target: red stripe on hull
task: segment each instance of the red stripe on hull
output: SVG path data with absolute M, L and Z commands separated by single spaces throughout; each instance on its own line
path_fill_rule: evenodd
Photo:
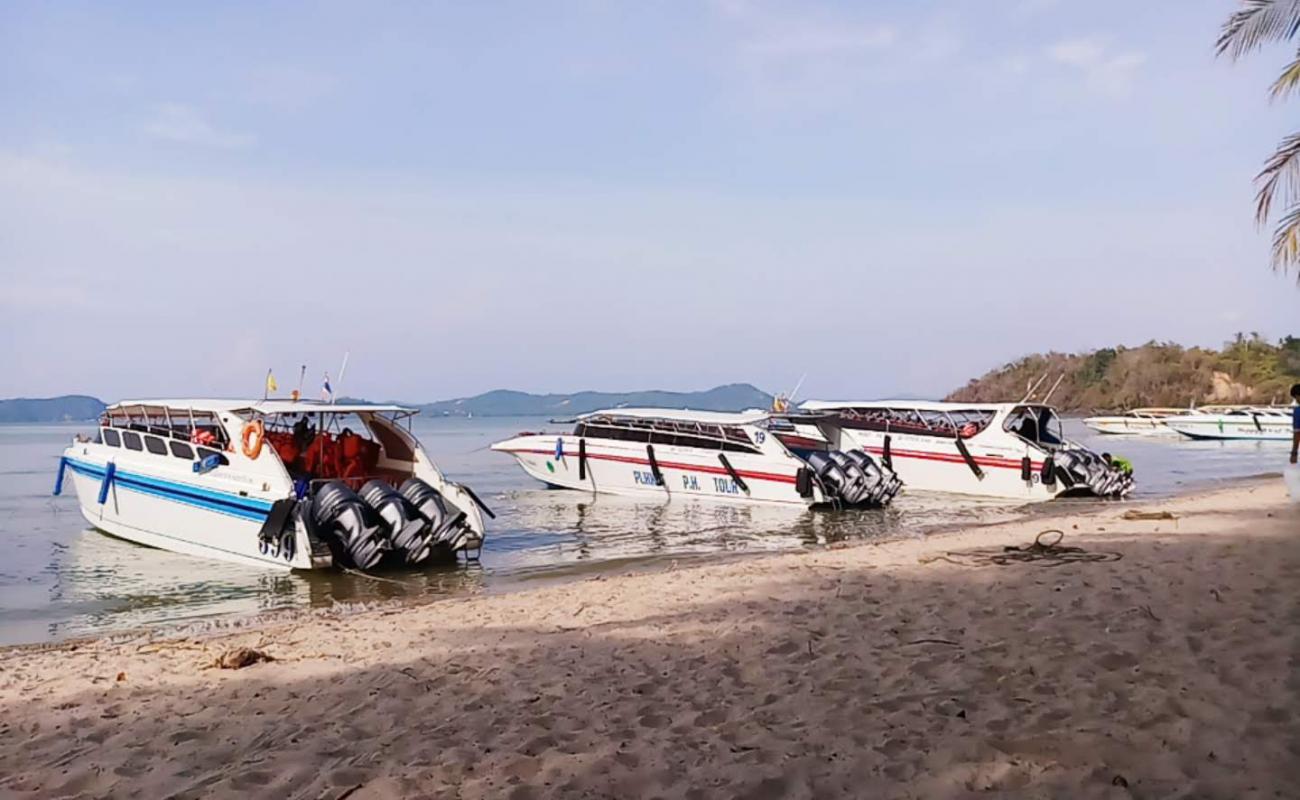
M 910 458 L 960 464 L 965 464 L 964 458 L 958 453 L 948 454 L 923 451 L 901 450 L 891 448 L 891 458 Z M 1022 466 L 1021 462 L 1013 459 L 986 457 L 973 457 L 977 465 L 989 467 L 1020 470 Z M 885 448 L 877 446 L 866 446 L 862 449 L 874 455 L 883 455 Z M 1044 462 L 1031 461 L 1031 470 L 1041 470 Z
M 690 470 L 731 477 L 723 466 L 700 465 L 666 461 L 656 459 L 660 467 L 681 470 Z M 743 478 L 791 484 L 796 484 L 796 476 L 750 471 L 737 469 L 737 474 Z M 595 453 L 588 451 L 586 455 L 587 459 L 603 460 L 647 466 L 651 465 L 648 458 Z M 509 449 L 500 452 L 522 453 L 554 456 L 554 449 Z

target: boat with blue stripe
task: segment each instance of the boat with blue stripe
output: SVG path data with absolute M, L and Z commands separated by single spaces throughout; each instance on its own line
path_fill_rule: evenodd
M 61 456 L 54 493 L 72 484 L 85 519 L 102 532 L 140 544 L 207 558 L 281 569 L 320 569 L 341 566 L 368 569 L 388 564 L 418 565 L 463 556 L 475 558 L 483 542 L 486 505 L 467 487 L 447 479 L 411 433 L 410 420 L 417 410 L 396 405 L 344 404 L 276 399 L 256 401 L 176 399 L 127 401 L 106 408 L 94 435 L 78 436 Z

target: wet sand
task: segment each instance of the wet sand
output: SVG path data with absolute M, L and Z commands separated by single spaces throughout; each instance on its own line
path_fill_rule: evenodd
M 1181 797 L 1295 797 L 1300 774 L 1300 506 L 1288 505 L 1279 479 L 1141 506 L 1121 505 L 920 538 L 653 571 L 341 616 L 324 613 L 196 639 L 122 638 L 0 651 L 0 797 L 90 796 L 459 797 Z M 974 567 L 947 551 L 1029 543 L 1045 527 L 1063 528 L 1067 544 L 1121 555 L 1119 561 Z M 218 655 L 236 646 L 258 647 L 277 660 L 236 670 L 211 668 Z M 1122 519 L 1133 508 L 1171 511 L 1178 519 Z

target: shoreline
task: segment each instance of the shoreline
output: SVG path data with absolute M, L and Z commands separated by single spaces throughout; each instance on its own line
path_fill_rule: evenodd
M 922 797 L 1033 793 L 1073 797 L 1272 796 L 1300 783 L 1300 679 L 1292 662 L 1300 647 L 1300 508 L 1287 502 L 1281 481 L 1258 481 L 1207 492 L 881 542 L 863 542 L 642 572 L 606 574 L 572 582 L 341 614 L 324 613 L 204 635 L 17 645 L 0 651 L 1 790 L 18 797 L 136 792 L 151 796 L 244 792 L 299 796 L 388 797 L 453 793 L 463 797 L 641 794 L 773 797 L 848 793 Z M 1046 526 L 1066 531 L 1064 545 L 1120 555 L 1112 562 L 971 567 L 942 560 L 949 550 L 1027 544 Z M 239 646 L 259 648 L 277 660 L 234 671 L 208 668 L 221 651 Z M 1125 512 L 1163 510 L 1176 519 L 1124 519 Z
M 9 651 L 21 649 L 45 650 L 66 645 L 88 645 L 102 640 L 117 642 L 159 641 L 176 638 L 217 636 L 282 624 L 293 624 L 319 616 L 343 617 L 397 608 L 418 608 L 464 598 L 504 595 L 608 577 L 646 574 L 677 567 L 694 568 L 830 549 L 876 546 L 891 542 L 924 539 L 962 531 L 976 531 L 1008 524 L 1065 516 L 1088 517 L 1104 513 L 1117 507 L 1130 508 L 1227 491 L 1240 487 L 1261 486 L 1282 478 L 1281 472 L 1268 472 L 1229 478 L 1193 486 L 1171 494 L 1118 501 L 1091 499 L 1068 499 L 1034 504 L 1006 505 L 1010 519 L 974 522 L 967 520 L 945 521 L 902 534 L 847 540 L 786 549 L 743 552 L 694 553 L 632 557 L 619 563 L 603 562 L 583 570 L 538 568 L 499 575 L 496 581 L 477 590 L 443 594 L 411 595 L 384 600 L 279 609 L 265 612 L 221 614 L 180 621 L 130 627 L 40 641 L 0 643 L 0 659 Z M 380 581 L 390 580 L 386 576 L 357 573 L 358 578 Z

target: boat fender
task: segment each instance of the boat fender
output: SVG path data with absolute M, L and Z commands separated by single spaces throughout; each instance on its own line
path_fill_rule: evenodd
M 1027 482 L 1031 481 L 1032 473 L 1032 459 L 1027 455 L 1021 459 L 1021 480 Z
M 648 444 L 646 448 L 649 464 L 657 485 L 663 486 L 666 485 L 655 455 L 653 445 Z
M 243 454 L 250 459 L 256 460 L 260 454 L 265 440 L 265 428 L 262 421 L 255 419 L 245 424 L 241 433 L 241 445 Z
M 1262 432 L 1263 430 L 1261 423 L 1260 424 L 1259 414 L 1255 413 L 1251 414 L 1257 432 Z
M 273 544 L 279 542 L 282 533 L 290 521 L 298 500 L 294 498 L 281 498 L 273 503 L 269 513 L 258 534 L 261 552 L 265 555 Z
M 580 438 L 578 443 L 579 477 L 579 481 L 585 481 L 587 472 L 585 438 Z
M 1041 471 L 1041 475 L 1042 483 L 1047 486 L 1053 486 L 1056 482 L 1055 465 L 1054 456 L 1050 454 L 1045 459 Z
M 800 497 L 806 498 L 813 496 L 813 475 L 811 470 L 806 467 L 802 467 L 796 472 L 795 481 L 796 490 Z
M 882 456 L 882 462 L 885 467 L 892 470 L 891 436 L 887 434 L 884 437 Z
M 115 481 L 116 467 L 115 461 L 109 461 L 106 467 L 105 474 L 101 484 L 98 496 L 98 504 L 103 505 L 106 503 L 110 488 Z
M 983 479 L 984 475 L 983 471 L 975 461 L 971 455 L 963 439 L 959 437 L 955 440 L 956 446 L 964 461 L 978 479 Z
M 479 497 L 470 487 L 463 485 L 458 485 L 483 512 L 487 514 L 489 518 L 495 519 L 496 515 Z
M 53 495 L 57 496 L 61 495 L 66 471 L 68 465 L 68 461 L 67 457 L 60 457 L 59 467 L 57 472 Z
M 720 461 L 736 485 L 747 495 L 750 493 L 746 484 L 733 467 L 724 453 L 719 453 L 718 456 Z

